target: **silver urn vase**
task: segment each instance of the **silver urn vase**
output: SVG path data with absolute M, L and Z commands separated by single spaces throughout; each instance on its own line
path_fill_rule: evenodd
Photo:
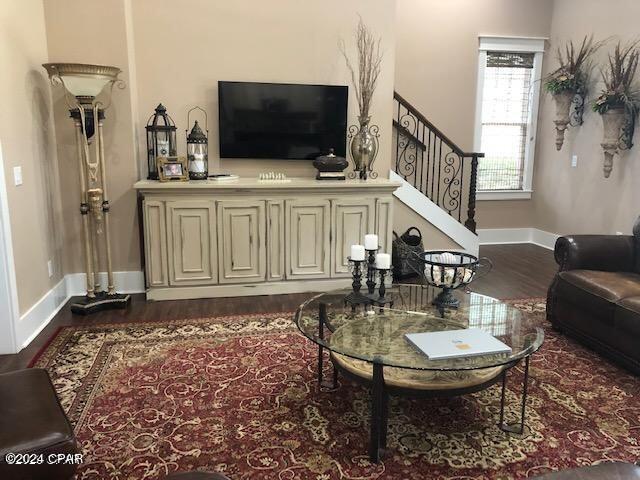
M 352 125 L 349 130 L 349 137 L 351 138 L 350 149 L 351 155 L 354 162 L 354 172 L 350 173 L 349 178 L 358 178 L 365 180 L 369 177 L 373 178 L 377 178 L 377 173 L 372 170 L 373 163 L 374 163 L 378 152 L 379 142 L 378 125 L 369 125 L 370 117 L 363 118 L 359 117 L 359 126 Z

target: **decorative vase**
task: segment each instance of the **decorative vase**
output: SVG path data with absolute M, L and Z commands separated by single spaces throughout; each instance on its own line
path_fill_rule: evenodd
M 576 92 L 565 90 L 553 95 L 556 106 L 556 116 L 554 120 L 554 123 L 556 127 L 556 148 L 559 152 L 563 146 L 565 132 L 570 122 L 570 111 L 572 102 Z
M 613 168 L 613 156 L 618 153 L 620 145 L 621 131 L 626 119 L 626 111 L 624 107 L 615 107 L 610 109 L 601 115 L 603 123 L 603 140 L 601 144 L 604 152 L 604 177 L 608 179 Z
M 354 172 L 358 172 L 359 178 L 366 180 L 369 175 L 374 179 L 377 175 L 372 171 L 372 167 L 378 152 L 378 141 L 377 126 L 369 126 L 370 117 L 359 117 L 359 127 L 352 126 L 350 151 L 354 162 Z
M 345 176 L 343 170 L 348 167 L 348 163 L 345 158 L 334 155 L 334 148 L 331 148 L 328 155 L 319 156 L 313 161 L 313 165 L 318 171 L 316 178 L 318 180 L 345 180 Z

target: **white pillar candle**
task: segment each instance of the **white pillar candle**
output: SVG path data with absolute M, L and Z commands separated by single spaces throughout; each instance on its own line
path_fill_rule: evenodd
M 358 261 L 363 261 L 365 258 L 365 250 L 364 246 L 360 245 L 352 245 L 351 248 L 351 257 L 350 255 L 351 260 Z
M 389 269 L 391 265 L 391 255 L 386 253 L 378 253 L 376 256 L 376 268 L 381 269 Z
M 365 234 L 365 239 L 364 246 L 366 250 L 377 250 L 379 246 L 378 240 L 378 236 L 375 234 L 367 234 L 366 236 Z

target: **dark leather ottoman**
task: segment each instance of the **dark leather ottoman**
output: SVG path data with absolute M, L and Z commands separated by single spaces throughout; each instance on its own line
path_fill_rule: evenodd
M 185 473 L 175 473 L 167 476 L 165 480 L 229 480 L 228 477 L 218 473 L 198 472 L 189 472 Z
M 27 369 L 0 375 L 0 478 L 4 480 L 69 480 L 74 474 L 78 466 L 72 463 L 60 464 L 51 464 L 46 461 L 50 454 L 63 454 L 72 455 L 78 452 L 74 433 L 60 404 L 47 372 L 41 369 Z M 43 458 L 42 464 L 28 465 L 9 465 L 5 460 L 8 453 L 34 454 Z
M 580 468 L 551 473 L 538 477 L 534 477 L 534 480 L 640 480 L 640 467 L 632 464 L 617 462 L 612 463 L 605 463 L 594 466 Z

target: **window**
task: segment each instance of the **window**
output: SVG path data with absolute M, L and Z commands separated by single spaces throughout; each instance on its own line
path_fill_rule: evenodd
M 535 145 L 536 121 L 540 87 L 540 77 L 544 39 L 481 37 L 480 42 L 476 119 L 475 150 L 486 154 L 479 161 L 477 186 L 479 199 L 497 199 L 530 198 Z

